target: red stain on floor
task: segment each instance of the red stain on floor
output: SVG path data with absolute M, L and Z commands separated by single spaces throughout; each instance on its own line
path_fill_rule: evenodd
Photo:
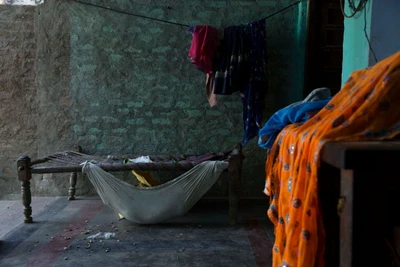
M 268 236 L 266 229 L 256 220 L 246 220 L 245 227 L 250 244 L 250 245 L 258 267 L 272 267 L 272 251 L 273 243 Z
M 77 214 L 78 218 L 71 218 L 71 220 L 68 224 L 68 226 L 58 232 L 54 237 L 51 242 L 49 242 L 40 249 L 32 259 L 28 262 L 27 267 L 35 267 L 39 266 L 44 267 L 51 266 L 58 258 L 64 250 L 64 247 L 68 247 L 74 240 L 74 239 L 84 231 L 84 226 L 86 222 L 94 217 L 100 210 L 104 206 L 100 199 L 97 201 L 91 201 L 84 204 L 81 202 L 76 201 L 76 205 L 82 206 L 82 207 Z M 74 201 L 69 205 L 74 205 L 75 203 Z

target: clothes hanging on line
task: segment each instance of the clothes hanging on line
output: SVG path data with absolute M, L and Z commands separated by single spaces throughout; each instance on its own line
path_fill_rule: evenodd
M 261 126 L 261 116 L 263 105 L 263 101 L 268 90 L 267 72 L 266 31 L 265 19 L 252 22 L 245 26 L 234 26 L 226 27 L 223 32 L 223 37 L 216 49 L 209 53 L 203 53 L 207 59 L 207 67 L 211 55 L 213 55 L 212 62 L 213 64 L 211 72 L 196 61 L 192 61 L 201 70 L 207 73 L 206 80 L 206 90 L 209 103 L 212 108 L 217 104 L 217 95 L 230 95 L 236 92 L 240 92 L 243 106 L 243 118 L 244 136 L 242 144 L 246 145 L 248 141 L 256 136 Z M 205 27 L 211 28 L 208 26 L 195 26 L 193 36 L 191 48 L 189 54 L 190 58 L 196 58 L 196 54 L 202 54 L 200 46 L 208 43 L 210 50 L 216 46 L 209 44 L 215 44 L 215 38 L 219 38 L 216 30 L 209 34 L 205 34 Z
M 206 91 L 207 97 L 210 107 L 211 107 L 215 106 L 218 102 L 218 100 L 217 96 L 214 92 L 213 90 L 214 88 L 214 81 L 215 73 L 210 73 L 212 74 L 206 74 Z
M 206 92 L 207 98 L 209 102 L 210 107 L 215 106 L 218 102 L 216 94 L 213 93 L 214 87 L 214 80 L 215 74 L 213 71 L 213 61 L 215 57 L 219 43 L 223 38 L 223 32 L 215 28 L 208 25 L 200 26 L 202 25 L 196 25 L 194 26 L 190 26 L 187 30 L 188 33 L 192 35 L 192 41 L 191 46 L 189 52 L 189 56 L 193 64 L 201 71 L 206 73 Z
M 196 25 L 198 26 L 194 26 L 192 41 L 188 56 L 191 58 L 192 63 L 199 69 L 207 74 L 212 73 L 213 65 L 212 61 L 214 57 L 215 52 L 219 43 L 217 29 L 208 25 L 202 26 Z
M 249 57 L 249 79 L 241 90 L 241 94 L 243 105 L 244 137 L 242 143 L 244 147 L 251 139 L 257 136 L 262 124 L 262 118 L 261 116 L 263 108 L 264 99 L 268 91 L 267 68 L 268 59 L 267 59 L 266 36 L 266 20 L 264 19 L 248 23 L 249 48 L 250 52 Z
M 262 120 L 261 115 L 263 107 L 263 102 L 268 90 L 267 71 L 266 30 L 266 24 L 265 19 L 251 22 L 246 26 L 233 26 L 225 28 L 224 33 L 224 38 L 219 47 L 214 62 L 214 70 L 215 74 L 214 85 L 214 94 L 229 95 L 235 92 L 240 92 L 243 106 L 243 119 L 244 135 L 242 145 L 244 146 L 253 138 L 257 136 L 262 124 Z
M 224 29 L 224 37 L 219 46 L 214 59 L 214 65 L 213 67 L 215 75 L 213 92 L 216 94 L 225 95 L 229 95 L 242 89 L 249 77 L 248 50 L 248 40 L 247 27 L 243 26 L 231 26 Z

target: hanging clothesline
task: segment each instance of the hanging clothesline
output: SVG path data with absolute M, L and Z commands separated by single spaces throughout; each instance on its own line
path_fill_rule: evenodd
M 98 5 L 89 3 L 83 1 L 77 0 L 73 0 L 73 1 L 81 4 L 99 8 L 119 13 L 127 15 L 134 16 L 141 18 L 147 19 L 164 23 L 185 27 L 190 27 L 190 25 L 164 20 L 159 19 L 142 15 L 123 11 L 114 9 L 112 8 Z M 298 0 L 290 5 L 276 12 L 269 15 L 261 19 L 267 19 L 276 15 L 300 3 L 303 0 Z

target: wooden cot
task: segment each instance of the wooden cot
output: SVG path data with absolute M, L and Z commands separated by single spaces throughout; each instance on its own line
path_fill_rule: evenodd
M 117 157 L 113 156 L 103 157 L 93 156 L 80 153 L 81 147 L 74 147 L 74 151 L 58 152 L 41 159 L 32 160 L 27 156 L 22 156 L 17 159 L 17 166 L 18 178 L 21 183 L 22 202 L 24 207 L 24 223 L 33 223 L 32 215 L 30 181 L 32 178 L 32 174 L 59 173 L 70 173 L 69 200 L 74 200 L 76 191 L 77 175 L 82 169 L 81 163 L 87 160 L 95 160 L 97 165 L 104 170 L 109 172 L 124 171 L 185 171 L 189 170 L 200 163 L 202 159 L 213 158 L 213 157 L 189 155 L 160 155 L 150 156 L 153 162 L 149 163 L 128 163 L 124 164 L 122 161 L 129 158 L 135 158 L 138 156 L 129 155 Z M 238 144 L 231 152 L 223 152 L 207 155 L 215 155 L 215 160 L 223 160 L 229 163 L 228 168 L 224 171 L 229 172 L 229 210 L 230 222 L 233 226 L 238 223 L 238 214 L 239 198 L 243 156 L 241 144 Z

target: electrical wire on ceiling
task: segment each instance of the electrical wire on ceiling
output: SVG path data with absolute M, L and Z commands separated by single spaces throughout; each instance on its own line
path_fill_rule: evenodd
M 78 0 L 73 0 L 74 2 L 89 6 L 107 10 L 123 14 L 137 17 L 146 19 L 160 22 L 184 27 L 190 27 L 190 25 L 182 23 L 174 22 L 155 18 L 146 16 L 144 15 L 132 13 L 124 11 L 111 8 L 110 7 L 102 6 L 86 2 Z M 267 19 L 276 15 L 302 2 L 302 0 L 299 0 L 291 4 L 286 7 L 279 10 L 261 19 Z
M 365 37 L 367 41 L 369 46 L 369 50 L 370 50 L 373 56 L 376 63 L 378 62 L 378 60 L 374 51 L 371 44 L 367 31 L 367 11 L 366 4 L 368 0 L 360 0 L 357 6 L 355 5 L 354 0 L 347 0 L 349 5 L 349 7 L 352 13 L 349 15 L 346 14 L 344 8 L 343 0 L 340 0 L 340 4 L 343 16 L 346 18 L 351 18 L 353 17 L 364 8 L 364 29 L 363 29 Z

